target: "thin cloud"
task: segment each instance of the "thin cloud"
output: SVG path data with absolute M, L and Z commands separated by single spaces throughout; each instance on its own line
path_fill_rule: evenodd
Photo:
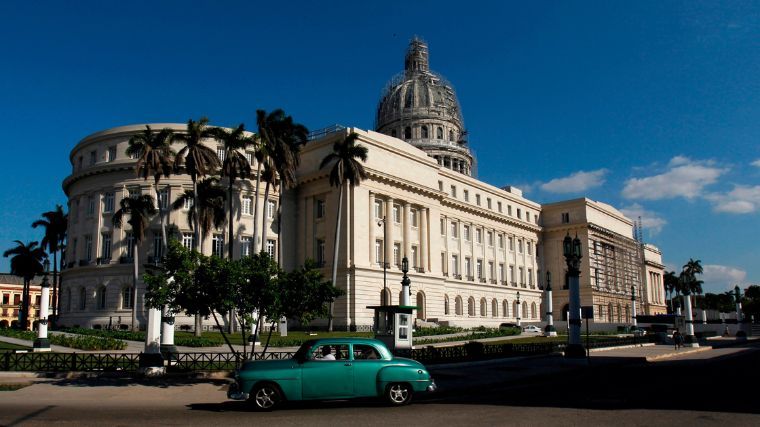
M 732 290 L 737 285 L 742 286 L 745 282 L 747 274 L 746 271 L 734 267 L 721 265 L 712 265 L 708 264 L 703 266 L 703 273 L 699 279 L 704 281 L 703 288 L 703 292 L 722 293 L 728 290 Z
M 732 213 L 735 214 L 746 214 L 756 212 L 760 210 L 760 185 L 754 186 L 734 185 L 734 189 L 727 193 L 710 193 L 704 197 L 712 203 L 714 212 Z
M 760 159 L 754 161 L 750 164 L 753 166 L 758 167 L 760 168 Z
M 631 178 L 626 181 L 621 195 L 626 199 L 657 200 L 682 197 L 688 199 L 692 199 L 702 194 L 705 187 L 716 182 L 719 177 L 728 171 L 728 169 L 718 167 L 711 161 L 695 161 L 683 156 L 676 156 L 671 159 L 667 166 L 668 170 L 661 174 L 640 178 Z
M 606 168 L 593 171 L 578 171 L 566 177 L 554 179 L 540 185 L 540 188 L 544 191 L 555 193 L 575 193 L 585 191 L 591 188 L 598 187 L 605 183 L 605 175 L 609 172 Z
M 640 217 L 643 229 L 648 233 L 650 237 L 659 234 L 667 223 L 667 221 L 654 212 L 647 210 L 638 203 L 634 203 L 634 204 L 621 208 L 620 211 L 629 218 L 635 221 Z

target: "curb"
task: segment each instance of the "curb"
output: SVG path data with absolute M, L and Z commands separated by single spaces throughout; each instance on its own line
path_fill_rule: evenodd
M 619 349 L 633 348 L 648 347 L 657 345 L 654 343 L 643 343 L 641 344 L 634 344 L 622 346 L 606 347 L 597 348 L 588 350 L 592 353 L 596 352 L 600 352 Z
M 647 356 L 646 359 L 647 362 L 658 361 L 656 360 L 666 359 L 677 356 L 702 352 L 714 350 L 711 346 L 705 346 L 703 347 L 694 348 L 684 351 L 676 351 L 659 355 L 651 356 Z

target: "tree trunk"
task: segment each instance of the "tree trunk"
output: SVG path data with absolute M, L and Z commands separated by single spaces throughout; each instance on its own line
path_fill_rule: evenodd
M 197 178 L 194 177 L 193 180 L 193 207 L 192 205 L 193 213 L 193 249 L 198 252 L 199 236 L 199 221 L 197 207 L 198 209 L 197 198 L 198 200 L 198 195 Z
M 261 163 L 257 162 L 257 173 L 255 193 L 254 201 L 253 224 L 253 245 L 252 249 L 254 254 L 258 254 L 260 250 L 258 248 L 258 224 L 257 217 L 259 209 L 259 205 L 258 201 L 259 197 L 260 177 L 261 169 Z
M 158 182 L 154 182 L 154 190 L 155 190 L 158 209 L 158 212 L 160 223 L 162 235 L 162 254 L 165 255 L 168 247 L 167 232 L 165 223 L 164 218 L 163 209 L 161 205 L 161 201 L 159 192 L 158 187 Z
M 270 187 L 271 183 L 267 182 L 265 189 L 264 199 L 262 209 L 262 232 L 261 251 L 264 251 L 266 247 L 267 229 L 266 225 L 267 221 L 268 214 L 267 210 L 267 206 L 269 195 Z
M 235 350 L 224 331 L 224 329 L 221 325 L 219 321 L 215 311 L 212 310 L 211 312 L 214 319 L 224 340 L 229 347 L 232 353 L 236 355 L 236 357 L 239 353 Z
M 201 337 L 202 335 L 202 322 L 203 318 L 200 314 L 196 314 L 195 317 L 195 327 L 194 336 L 197 337 Z M 200 248 L 201 246 L 201 253 L 203 247 L 205 243 L 205 235 L 202 234 Z
M 279 199 L 278 203 L 276 219 L 277 223 L 278 245 L 276 245 L 275 250 L 278 262 L 278 265 L 283 266 L 283 255 L 282 244 L 284 240 L 281 238 L 282 234 L 282 208 L 284 197 L 284 193 L 285 189 L 281 182 L 279 190 Z
M 344 186 L 342 182 L 339 187 L 338 215 L 337 216 L 334 243 L 334 249 L 332 270 L 332 274 L 331 278 L 333 286 L 336 286 L 338 261 L 341 224 L 342 211 L 343 193 Z M 332 333 L 333 329 L 334 301 L 330 301 L 330 305 L 328 321 L 328 331 Z
M 57 250 L 53 252 L 54 261 L 53 265 L 54 271 L 53 282 L 52 289 L 53 287 L 52 303 L 53 301 L 52 308 L 53 313 L 52 320 L 52 327 L 54 328 L 57 322 L 57 315 L 58 311 L 57 296 L 58 296 L 57 289 L 57 283 L 58 279 L 57 268 L 58 267 L 57 256 L 58 251 Z
M 133 233 L 135 236 L 132 243 L 133 247 L 133 288 L 132 301 L 131 324 L 131 330 L 133 333 L 136 329 L 136 321 L 137 299 L 137 289 L 139 257 L 137 245 L 136 233 L 133 229 Z
M 29 299 L 29 293 L 30 279 L 24 278 L 23 292 L 22 299 L 22 318 L 20 322 L 20 326 L 21 330 L 29 330 L 29 306 L 30 308 Z
M 233 203 L 232 199 L 233 193 L 233 182 L 231 178 L 227 178 L 229 179 L 228 188 L 228 193 L 229 215 L 229 240 L 228 244 L 229 250 L 229 260 L 233 260 L 233 250 L 234 246 L 233 244 L 234 240 L 233 231 Z

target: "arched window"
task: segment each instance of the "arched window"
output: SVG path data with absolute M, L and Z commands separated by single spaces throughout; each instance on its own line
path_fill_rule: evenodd
M 441 127 L 437 127 L 436 134 L 437 139 L 443 139 L 443 128 Z
M 617 307 L 617 322 L 620 323 L 622 322 L 621 316 L 622 314 L 621 306 L 618 302 Z
M 391 305 L 391 292 L 390 290 L 386 288 L 386 289 L 380 291 L 380 299 L 381 305 Z
M 608 320 L 609 322 L 613 322 L 614 320 L 614 314 L 613 307 L 612 303 L 609 303 L 608 306 Z
M 475 316 L 475 301 L 473 297 L 470 297 L 468 300 L 468 315 L 471 316 Z
M 628 323 L 628 322 L 632 321 L 632 319 L 630 313 L 630 308 L 627 304 L 625 307 L 625 317 L 624 322 Z
M 102 310 L 106 308 L 107 299 L 106 296 L 106 287 L 104 286 L 99 286 L 96 292 L 97 308 Z
M 509 315 L 509 305 L 507 300 L 505 299 L 502 304 L 502 316 L 504 317 L 508 317 Z
M 487 305 L 486 300 L 485 298 L 481 298 L 480 303 L 480 315 L 481 317 L 485 317 L 487 314 Z
M 537 308 L 535 303 L 534 301 L 531 305 L 531 318 L 533 319 L 537 319 Z
M 452 130 L 450 130 L 449 133 L 449 141 L 454 141 L 455 139 L 454 135 L 454 131 Z
M 448 295 L 445 295 L 444 298 L 444 313 L 445 315 L 449 315 L 449 299 Z
M 422 319 L 422 320 L 426 319 L 425 301 L 425 297 L 423 293 L 422 292 L 418 292 L 416 296 L 417 316 L 418 319 Z
M 498 303 L 496 299 L 492 299 L 492 317 L 498 317 Z
M 132 289 L 130 286 L 126 286 L 122 289 L 122 293 L 121 308 L 124 309 L 131 309 L 132 307 L 133 300 L 132 293 Z
M 455 298 L 455 314 L 460 316 L 463 315 L 463 301 L 460 295 Z
M 426 139 L 429 138 L 428 129 L 428 127 L 423 125 L 421 128 L 421 137 L 422 139 Z
M 514 300 L 513 305 L 512 315 L 514 318 L 518 318 L 519 316 L 520 307 L 516 300 L 515 302 Z
M 522 306 L 521 314 L 521 318 L 527 318 L 528 310 L 528 306 L 526 301 L 523 301 Z
M 414 92 L 414 87 L 410 85 L 411 86 L 408 86 L 406 91 L 405 96 L 404 108 L 411 108 L 413 104 Z
M 87 296 L 86 293 L 86 289 L 82 286 L 79 291 L 79 310 L 85 310 L 86 308 L 86 300 Z
M 412 137 L 412 132 L 411 127 L 407 126 L 404 130 L 404 139 L 407 140 L 411 139 Z

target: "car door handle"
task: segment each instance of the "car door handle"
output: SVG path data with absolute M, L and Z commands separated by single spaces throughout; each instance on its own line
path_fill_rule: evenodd
M 350 363 L 345 363 L 344 366 L 352 366 L 352 364 Z

